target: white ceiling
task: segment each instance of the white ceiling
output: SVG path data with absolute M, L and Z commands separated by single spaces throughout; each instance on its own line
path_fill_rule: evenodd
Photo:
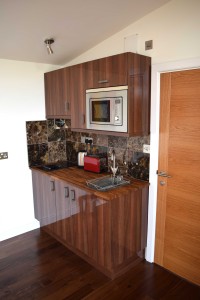
M 168 2 L 170 0 L 0 0 L 0 59 L 6 59 L 63 65 L 129 25 Z M 56 41 L 52 46 L 54 53 L 53 55 L 48 55 L 44 44 L 44 39 L 53 37 Z

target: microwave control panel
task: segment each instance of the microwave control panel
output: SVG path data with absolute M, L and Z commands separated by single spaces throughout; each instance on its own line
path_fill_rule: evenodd
M 123 117 L 122 112 L 122 101 L 123 101 L 122 97 L 118 97 L 120 98 L 115 99 L 115 103 L 114 112 L 115 110 L 114 117 L 114 124 L 117 125 L 122 125 L 123 122 L 122 117 Z

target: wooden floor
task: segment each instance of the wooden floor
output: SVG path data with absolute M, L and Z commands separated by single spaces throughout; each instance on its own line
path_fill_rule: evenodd
M 136 267 L 122 276 L 112 281 L 104 275 L 92 267 L 44 232 L 38 229 L 0 243 L 0 299 L 14 300 L 47 299 L 57 300 L 64 299 L 72 300 L 85 299 L 98 300 L 109 299 L 141 299 L 145 300 L 160 299 L 180 299 L 193 300 L 200 299 L 200 287 L 194 285 L 172 274 L 158 266 L 144 261 Z

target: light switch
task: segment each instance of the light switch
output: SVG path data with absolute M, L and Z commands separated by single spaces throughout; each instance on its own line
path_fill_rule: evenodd
M 153 49 L 153 40 L 148 40 L 150 41 L 145 41 L 145 50 L 149 50 Z

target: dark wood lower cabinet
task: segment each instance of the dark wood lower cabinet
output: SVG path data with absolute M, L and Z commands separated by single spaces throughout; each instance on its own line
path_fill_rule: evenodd
M 46 182 L 50 189 L 53 180 L 56 191 L 50 191 L 55 197 L 50 197 L 48 192 L 48 199 L 40 198 L 40 192 L 34 193 L 35 208 L 44 207 L 40 202 L 52 200 L 56 202 L 56 221 L 51 224 L 46 224 L 42 228 L 61 242 L 74 252 L 112 279 L 117 277 L 131 268 L 144 258 L 144 250 L 146 246 L 147 230 L 148 187 L 138 188 L 127 188 L 125 192 L 119 193 L 109 200 L 94 193 L 82 189 L 67 182 L 58 179 L 54 179 L 50 176 L 33 170 L 33 188 L 40 190 L 35 184 L 34 181 L 38 184 Z M 44 224 L 39 213 L 37 211 L 36 216 L 42 225 Z M 47 181 L 37 179 L 38 175 L 40 177 L 46 176 Z M 51 219 L 45 216 L 46 221 Z M 48 190 L 48 188 L 43 187 L 44 190 Z

